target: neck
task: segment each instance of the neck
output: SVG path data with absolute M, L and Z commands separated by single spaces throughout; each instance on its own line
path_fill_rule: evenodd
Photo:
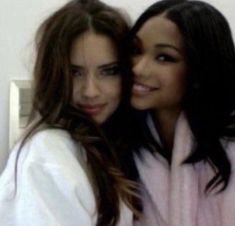
M 154 121 L 159 133 L 159 135 L 162 141 L 162 143 L 167 149 L 171 151 L 173 147 L 174 141 L 175 128 L 177 120 L 180 114 L 181 110 L 182 109 L 176 109 L 175 111 L 161 110 L 162 111 L 156 110 L 154 113 Z

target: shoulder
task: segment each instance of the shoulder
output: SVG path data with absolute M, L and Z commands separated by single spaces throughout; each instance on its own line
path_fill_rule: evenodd
M 32 136 L 32 137 L 27 140 L 26 145 L 27 146 L 28 145 L 31 147 L 35 145 L 39 145 L 41 147 L 49 147 L 53 148 L 54 147 L 58 147 L 62 146 L 62 147 L 66 146 L 70 147 L 74 147 L 75 143 L 68 132 L 64 130 L 60 129 L 45 129 L 40 131 L 39 131 Z
M 49 175 L 54 175 L 54 174 L 77 178 L 80 182 L 86 178 L 87 168 L 85 150 L 79 142 L 75 142 L 71 137 L 69 133 L 63 130 L 57 129 L 46 129 L 38 132 L 28 139 L 20 149 L 21 141 L 16 145 L 12 151 L 6 166 L 2 174 L 0 183 L 8 183 L 14 180 L 16 169 L 18 173 L 22 177 L 25 175 L 41 172 L 43 172 Z
M 83 147 L 72 139 L 69 133 L 63 130 L 57 129 L 46 129 L 35 134 L 25 143 L 19 153 L 19 158 L 17 164 L 17 191 L 19 196 L 18 199 L 22 200 L 22 204 L 29 206 L 35 206 L 35 210 L 42 207 L 36 202 L 40 199 L 45 201 L 45 206 L 49 206 L 53 205 L 57 206 L 59 202 L 68 207 L 67 209 L 84 208 L 88 214 L 93 216 L 96 212 L 94 193 L 88 172 L 88 167 L 85 161 L 78 152 L 84 151 Z M 11 156 L 0 180 L 0 207 L 2 200 L 6 200 L 14 194 L 15 185 L 14 184 L 15 177 L 16 155 L 19 149 L 19 143 L 11 153 Z
M 35 134 L 27 140 L 20 151 L 20 155 L 22 155 L 21 159 L 27 159 L 27 161 L 35 161 L 42 164 L 53 164 L 60 165 L 67 164 L 67 161 L 77 161 L 78 155 L 83 158 L 85 152 L 84 149 L 80 143 L 73 140 L 68 132 L 64 130 L 60 129 L 47 129 L 40 131 Z

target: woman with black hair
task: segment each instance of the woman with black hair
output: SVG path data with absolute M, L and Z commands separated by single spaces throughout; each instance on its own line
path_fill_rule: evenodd
M 139 140 L 139 155 L 136 160 L 143 188 L 144 213 L 142 219 L 136 225 L 161 226 L 233 226 L 235 222 L 235 176 L 234 172 L 235 160 L 235 51 L 231 33 L 228 23 L 222 14 L 210 4 L 199 1 L 173 0 L 163 0 L 157 2 L 148 8 L 139 18 L 130 32 L 129 42 L 133 65 L 134 81 L 131 100 L 132 104 L 136 109 L 141 110 L 141 115 L 144 119 L 142 125 L 143 137 Z

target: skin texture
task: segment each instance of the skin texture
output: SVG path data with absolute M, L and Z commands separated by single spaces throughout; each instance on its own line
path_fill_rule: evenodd
M 97 123 L 101 124 L 107 120 L 115 111 L 120 103 L 121 93 L 121 78 L 119 70 L 117 53 L 114 45 L 110 39 L 103 35 L 96 34 L 91 31 L 89 31 L 76 38 L 72 46 L 70 59 L 74 78 L 73 103 L 75 106 L 81 109 L 92 117 Z
M 181 110 L 181 105 L 185 90 L 186 66 L 183 46 L 182 43 L 183 42 L 181 34 L 175 24 L 162 15 L 153 17 L 146 21 L 137 33 L 134 41 L 133 60 L 134 83 L 132 93 L 131 103 L 136 109 L 143 110 L 152 110 L 154 113 L 155 119 L 161 132 L 162 132 L 163 140 L 169 148 L 172 146 L 174 129 L 175 122 Z

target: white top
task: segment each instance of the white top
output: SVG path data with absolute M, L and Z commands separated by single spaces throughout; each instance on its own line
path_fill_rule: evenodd
M 19 144 L 14 148 L 11 154 L 6 167 L 0 178 L 0 225 L 5 226 L 96 226 L 97 213 L 94 194 L 87 171 L 86 157 L 84 149 L 80 144 L 73 141 L 67 132 L 59 129 L 46 129 L 35 134 L 22 148 L 20 154 L 17 171 L 17 193 L 15 197 L 15 168 L 16 154 L 19 148 Z M 133 216 L 131 211 L 121 202 L 121 214 L 118 226 L 131 226 Z

